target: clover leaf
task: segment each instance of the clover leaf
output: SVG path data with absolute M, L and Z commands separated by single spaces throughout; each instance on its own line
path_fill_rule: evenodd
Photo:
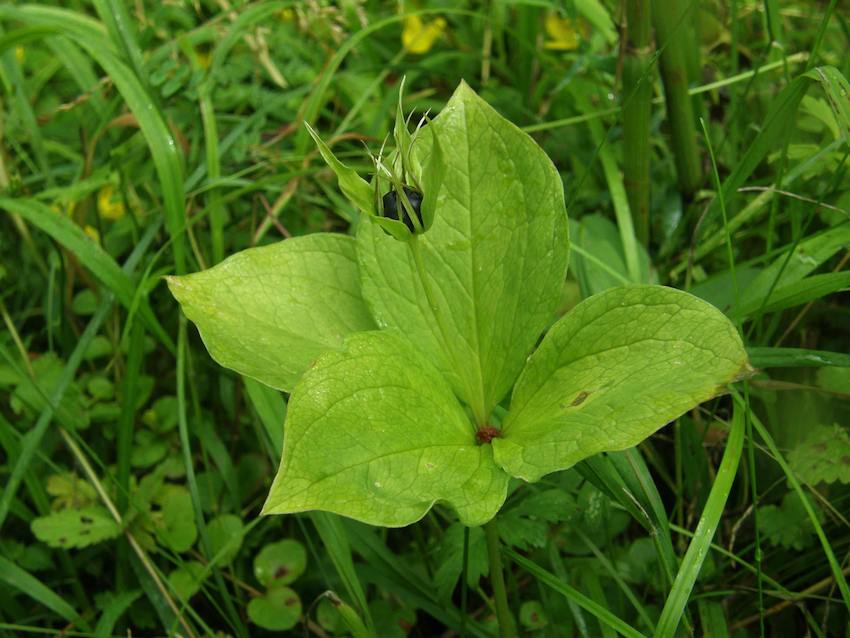
M 717 394 L 749 368 L 739 333 L 716 308 L 686 293 L 657 285 L 612 288 L 583 301 L 553 325 L 568 262 L 568 230 L 561 177 L 537 144 L 462 84 L 439 115 L 410 135 L 400 114 L 396 116 L 397 151 L 375 163 L 389 184 L 376 177 L 370 185 L 335 157 L 314 133 L 322 155 L 337 175 L 343 192 L 362 213 L 355 238 L 321 233 L 243 251 L 206 272 L 169 279 L 169 284 L 213 356 L 223 365 L 291 394 L 285 424 L 282 462 L 263 510 L 267 514 L 321 509 L 382 526 L 404 526 L 421 518 L 436 502 L 451 505 L 464 525 L 484 524 L 502 508 L 510 477 L 533 481 L 597 453 L 633 446 L 672 420 Z M 422 226 L 384 217 L 380 202 L 386 192 L 403 193 L 408 186 L 422 191 Z

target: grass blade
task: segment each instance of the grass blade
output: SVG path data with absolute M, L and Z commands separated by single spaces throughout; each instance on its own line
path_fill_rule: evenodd
M 78 340 L 65 366 L 59 379 L 50 394 L 50 401 L 42 411 L 35 425 L 23 438 L 20 454 L 16 459 L 0 499 L 0 530 L 3 525 L 18 488 L 53 418 L 55 406 L 60 405 L 64 394 L 74 377 L 92 340 L 98 332 L 112 305 L 114 299 L 112 293 L 108 293 L 101 301 L 95 313 Z M 136 246 L 123 268 L 125 274 L 131 273 L 147 250 L 160 225 L 152 224 L 146 233 Z
M 19 198 L 15 199 L 0 197 L 0 208 L 19 215 L 24 219 L 49 235 L 68 250 L 109 289 L 116 298 L 128 311 L 133 312 L 135 302 L 136 286 L 131 279 L 102 247 L 87 236 L 82 229 L 65 216 L 58 214 L 47 206 L 35 200 Z M 140 299 L 138 308 L 139 316 L 148 328 L 166 348 L 173 352 L 173 342 L 154 315 L 145 299 Z
M 505 549 L 504 554 L 521 567 L 534 576 L 542 583 L 548 586 L 568 600 L 572 601 L 590 613 L 607 626 L 629 638 L 644 638 L 643 634 L 629 625 L 593 600 L 569 585 L 563 582 L 556 576 L 522 555 L 511 549 Z
M 68 622 L 75 622 L 79 616 L 72 606 L 39 580 L 4 557 L 0 555 L 0 580 L 10 587 L 16 589 L 29 596 L 39 603 L 57 614 Z
M 745 430 L 744 410 L 749 409 L 745 406 L 737 405 L 733 415 L 730 433 L 722 460 L 692 541 L 689 546 L 661 614 L 654 636 L 658 638 L 671 638 L 675 635 L 692 590 L 708 552 L 734 481 L 742 454 Z
M 182 155 L 179 146 L 168 128 L 164 115 L 154 106 L 154 102 L 137 76 L 117 55 L 101 24 L 70 10 L 32 5 L 23 5 L 18 7 L 0 6 L 0 17 L 10 18 L 55 29 L 56 35 L 66 35 L 87 52 L 107 73 L 126 102 L 147 141 L 163 194 L 166 225 L 171 236 L 175 267 L 178 274 L 186 272 L 186 250 Z

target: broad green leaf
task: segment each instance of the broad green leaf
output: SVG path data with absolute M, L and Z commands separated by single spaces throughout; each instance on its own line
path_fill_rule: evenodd
M 328 351 L 306 372 L 290 399 L 285 427 L 282 463 L 263 510 L 265 514 L 286 513 L 320 509 L 381 526 L 403 526 L 419 520 L 437 500 L 446 502 L 456 509 L 464 525 L 481 525 L 495 515 L 505 498 L 508 476 L 493 463 L 490 445 L 476 445 L 475 429 L 445 381 L 425 358 L 395 331 L 355 333 L 348 338 L 342 351 Z
M 374 324 L 360 295 L 354 241 L 349 237 L 333 234 L 314 234 L 286 240 L 273 245 L 245 250 L 232 256 L 212 269 L 182 277 L 168 277 L 169 288 L 180 303 L 186 316 L 196 324 L 211 355 L 220 364 L 277 389 L 291 391 L 300 375 L 325 350 L 338 347 L 349 332 L 373 329 Z
M 97 506 L 78 509 L 67 509 L 34 519 L 31 524 L 33 534 L 40 540 L 50 546 L 64 549 L 85 547 L 106 540 L 117 537 L 122 532 L 120 527 L 105 508 Z
M 457 395 L 471 407 L 478 422 L 484 422 L 495 405 L 508 392 L 540 334 L 550 322 L 558 302 L 568 259 L 568 234 L 562 182 L 556 168 L 535 142 L 484 102 L 467 85 L 462 83 L 440 114 L 426 127 L 439 142 L 444 165 L 439 183 L 432 227 L 410 242 L 398 242 L 369 219 L 362 220 L 358 233 L 358 252 L 365 296 L 380 327 L 400 327 L 406 338 L 448 378 Z M 427 165 L 433 147 L 432 136 L 422 135 L 412 147 L 412 154 L 421 166 Z
M 496 462 L 512 475 L 533 482 L 548 473 L 567 468 L 595 453 L 632 447 L 676 417 L 722 391 L 725 385 L 747 370 L 747 359 L 741 340 L 732 324 L 715 307 L 687 293 L 659 286 L 631 286 L 612 289 L 583 301 L 554 325 L 528 363 L 513 392 L 510 409 L 502 428 L 503 437 L 492 440 Z

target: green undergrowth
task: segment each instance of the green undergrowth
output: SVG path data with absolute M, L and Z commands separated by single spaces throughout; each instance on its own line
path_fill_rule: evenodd
M 620 47 L 627 11 L 614 0 L 381 3 L 377 2 L 93 2 L 0 5 L 0 584 L 0 635 L 260 636 L 281 633 L 321 636 L 683 636 L 844 635 L 850 619 L 850 353 L 850 175 L 849 23 L 838 2 L 634 2 L 684 16 L 654 30 L 676 34 L 637 54 Z M 297 372 L 283 366 L 264 382 L 219 367 L 167 288 L 166 278 L 206 270 L 241 250 L 320 232 L 351 234 L 370 221 L 342 192 L 310 134 L 360 176 L 368 177 L 395 123 L 401 80 L 411 128 L 438 115 L 462 80 L 505 118 L 530 134 L 552 160 L 563 185 L 569 221 L 569 267 L 565 281 L 544 272 L 558 309 L 533 321 L 538 334 L 587 298 L 614 299 L 624 284 L 660 284 L 691 293 L 723 312 L 741 336 L 753 370 L 632 449 L 594 454 L 566 470 L 548 462 L 545 431 L 532 458 L 497 441 L 504 472 L 498 504 L 454 484 L 442 497 L 498 512 L 492 527 L 472 527 L 443 501 L 428 511 L 394 511 L 400 529 L 382 529 L 323 511 L 260 517 L 281 458 L 289 393 Z M 431 392 L 464 397 L 471 410 L 516 420 L 502 396 L 517 377 L 511 369 L 492 381 L 492 396 L 473 397 L 462 361 L 450 360 L 448 383 L 421 365 Z M 685 99 L 674 100 L 658 65 L 664 53 L 681 56 L 689 78 Z M 302 273 L 298 286 L 320 285 L 348 276 L 329 262 L 321 270 Z M 635 382 L 617 404 L 639 415 L 650 390 Z M 694 124 L 686 145 L 670 128 L 675 109 L 690 109 Z M 639 127 L 647 108 L 648 140 L 624 135 L 624 113 Z M 282 272 L 275 302 L 305 297 Z M 333 297 L 316 316 L 316 332 L 335 325 Z M 309 366 L 318 344 L 301 342 L 286 349 Z M 275 356 L 243 325 L 252 357 Z M 236 305 L 244 313 L 269 290 L 263 287 Z M 700 170 L 683 184 L 682 167 L 694 158 Z M 363 311 L 356 329 L 373 327 L 372 308 Z M 648 161 L 648 188 L 631 183 Z M 534 339 L 514 354 L 517 374 Z M 446 357 L 461 357 L 462 334 Z M 507 324 L 496 303 L 492 326 Z M 374 245 L 393 241 L 378 229 Z M 355 242 L 338 238 L 340 254 Z

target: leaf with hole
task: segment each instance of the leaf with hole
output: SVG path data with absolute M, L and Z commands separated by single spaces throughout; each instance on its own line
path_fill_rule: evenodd
M 105 508 L 97 506 L 92 506 L 79 509 L 67 509 L 34 519 L 31 524 L 32 533 L 41 541 L 52 547 L 67 549 L 84 547 L 117 537 L 121 534 L 122 529 Z

